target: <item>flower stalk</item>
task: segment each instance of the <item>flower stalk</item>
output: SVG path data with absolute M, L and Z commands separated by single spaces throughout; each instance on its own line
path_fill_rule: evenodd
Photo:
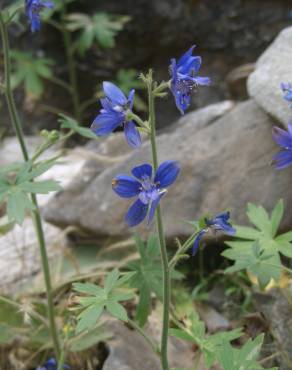
M 169 370 L 168 357 L 167 348 L 168 350 L 169 313 L 170 309 L 170 290 L 171 286 L 170 281 L 170 272 L 168 263 L 168 259 L 164 232 L 161 212 L 160 205 L 158 205 L 156 211 L 156 221 L 160 247 L 162 267 L 163 273 L 163 321 L 161 341 L 161 362 L 163 370 Z M 155 99 L 155 95 L 153 89 L 153 85 L 152 70 L 150 70 L 147 77 L 148 100 L 149 108 L 149 120 L 148 120 L 151 132 L 150 131 L 150 135 L 152 154 L 152 158 L 154 171 L 157 171 L 158 165 L 158 158 L 156 140 L 156 132 L 155 109 L 154 105 Z
M 60 348 L 55 319 L 54 314 L 54 310 L 52 288 L 49 265 L 46 250 L 46 246 L 40 213 L 38 206 L 36 195 L 31 194 L 31 198 L 34 205 L 34 209 L 32 213 L 40 251 L 42 267 L 45 283 L 47 295 L 47 303 L 48 317 L 51 337 L 56 355 L 59 356 Z M 0 12 L 0 29 L 2 40 L 2 45 L 4 60 L 4 65 L 5 95 L 9 111 L 10 117 L 20 145 L 24 160 L 29 162 L 29 156 L 25 141 L 21 123 L 19 118 L 11 88 L 11 76 L 10 53 L 9 43 L 7 29 L 1 10 Z

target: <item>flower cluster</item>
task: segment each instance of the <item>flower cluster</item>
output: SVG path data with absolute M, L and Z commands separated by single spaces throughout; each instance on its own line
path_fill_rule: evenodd
M 284 99 L 290 102 L 292 102 L 292 83 L 281 83 L 281 88 L 284 94 Z M 292 108 L 292 105 L 291 106 Z
M 276 126 L 273 127 L 273 134 L 272 134 L 274 141 L 282 148 L 279 152 L 273 156 L 273 163 L 275 164 L 275 168 L 280 170 L 286 168 L 292 164 L 292 121 L 288 125 L 288 129 L 287 131 Z M 284 93 L 284 99 L 292 103 L 292 83 L 281 83 L 281 88 Z M 292 109 L 292 104 L 291 107 Z
M 179 164 L 175 161 L 164 161 L 158 168 L 153 178 L 152 174 L 153 170 L 151 165 L 146 163 L 133 168 L 131 172 L 134 177 L 122 174 L 115 177 L 112 182 L 113 189 L 120 197 L 127 198 L 138 197 L 129 209 L 125 217 L 126 224 L 131 227 L 138 225 L 145 219 L 148 213 L 148 224 L 150 224 L 154 216 L 156 207 L 158 206 L 160 200 L 167 190 L 166 188 L 170 186 L 176 179 L 180 171 Z
M 189 106 L 191 101 L 191 95 L 194 90 L 199 86 L 206 86 L 210 85 L 211 81 L 209 77 L 201 77 L 197 75 L 201 66 L 201 57 L 197 56 L 192 56 L 192 53 L 195 46 L 192 46 L 176 63 L 176 59 L 171 59 L 170 71 L 171 77 L 171 90 L 174 96 L 177 108 L 178 108 L 182 115 Z
M 42 367 L 38 367 L 36 370 L 56 370 L 58 369 L 58 365 L 55 359 L 53 358 L 49 359 Z M 68 370 L 70 370 L 70 368 L 67 364 L 63 365 L 63 369 Z
M 194 241 L 192 249 L 192 254 L 195 255 L 198 250 L 200 243 L 201 240 L 205 234 L 212 230 L 216 232 L 221 231 L 229 235 L 234 235 L 236 231 L 233 227 L 229 222 L 230 216 L 230 212 L 224 212 L 215 216 L 214 218 L 210 219 L 206 218 L 205 220 L 206 228 L 202 229 L 197 235 Z
M 39 31 L 41 27 L 40 13 L 43 9 L 48 8 L 50 9 L 54 7 L 54 5 L 51 1 L 35 0 L 25 0 L 25 11 L 28 18 L 31 24 L 31 30 L 32 32 Z
M 292 165 L 292 123 L 288 123 L 288 129 L 287 131 L 275 126 L 274 128 L 273 126 L 273 138 L 276 143 L 281 147 L 281 149 L 278 153 L 274 155 L 273 160 L 275 164 L 276 169 L 284 169 L 291 165 Z
M 135 91 L 131 90 L 128 99 L 119 88 L 112 83 L 108 82 L 103 82 L 103 89 L 105 94 L 105 98 L 101 99 L 102 108 L 91 126 L 91 130 L 98 136 L 105 136 L 111 133 L 119 127 L 123 127 L 124 129 L 126 139 L 129 145 L 135 148 L 141 146 L 141 140 L 139 132 L 134 122 L 127 119 L 127 111 L 131 111 L 133 106 L 134 96 Z

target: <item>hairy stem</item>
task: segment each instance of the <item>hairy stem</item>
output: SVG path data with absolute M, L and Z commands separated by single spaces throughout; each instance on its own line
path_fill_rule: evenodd
M 81 123 L 81 115 L 80 100 L 78 90 L 78 84 L 77 79 L 76 68 L 73 51 L 72 44 L 71 33 L 67 30 L 65 22 L 66 12 L 66 0 L 62 6 L 61 23 L 62 21 L 61 27 L 61 31 L 63 35 L 63 39 L 66 53 L 68 70 L 69 76 L 69 81 L 71 88 L 71 93 L 73 105 L 74 113 L 74 117 L 80 125 Z
M 162 266 L 163 274 L 163 321 L 161 343 L 161 361 L 163 370 L 169 370 L 167 350 L 168 346 L 169 315 L 170 303 L 170 273 L 169 269 L 165 238 L 164 233 L 161 212 L 159 204 L 156 210 L 156 220 L 159 239 Z M 154 105 L 155 95 L 153 91 L 152 71 L 149 71 L 147 84 L 148 90 L 149 118 L 149 123 L 151 131 L 150 138 L 151 140 L 152 156 L 154 170 L 156 173 L 158 166 L 158 161 L 156 141 L 156 133 L 155 110 Z
M 55 320 L 51 280 L 44 235 L 41 219 L 36 196 L 31 194 L 32 201 L 35 207 L 32 213 L 40 251 L 42 267 L 45 283 L 47 295 L 47 307 L 50 330 L 50 332 L 56 355 L 59 356 L 60 349 Z M 5 94 L 10 116 L 10 118 L 17 136 L 22 152 L 24 160 L 29 161 L 29 154 L 25 142 L 21 124 L 16 107 L 11 88 L 11 78 L 10 74 L 11 70 L 10 59 L 10 51 L 7 30 L 2 14 L 0 11 L 0 28 L 2 39 L 2 45 L 4 61 Z

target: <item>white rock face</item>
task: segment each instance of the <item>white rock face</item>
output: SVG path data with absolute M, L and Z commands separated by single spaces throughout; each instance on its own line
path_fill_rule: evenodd
M 283 30 L 275 40 L 257 61 L 255 70 L 250 76 L 248 80 L 248 92 L 250 96 L 254 98 L 261 108 L 278 120 L 282 125 L 286 126 L 291 118 L 292 114 L 289 103 L 283 99 L 283 94 L 279 85 L 283 82 L 292 82 L 292 26 Z

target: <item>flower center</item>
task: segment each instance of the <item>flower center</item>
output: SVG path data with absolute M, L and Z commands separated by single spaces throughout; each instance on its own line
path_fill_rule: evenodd
M 150 178 L 149 177 L 145 177 L 141 182 L 141 186 L 139 195 L 139 199 L 145 204 L 148 204 L 156 199 L 159 195 L 161 191 L 160 187 L 159 189 L 159 184 L 154 184 Z

